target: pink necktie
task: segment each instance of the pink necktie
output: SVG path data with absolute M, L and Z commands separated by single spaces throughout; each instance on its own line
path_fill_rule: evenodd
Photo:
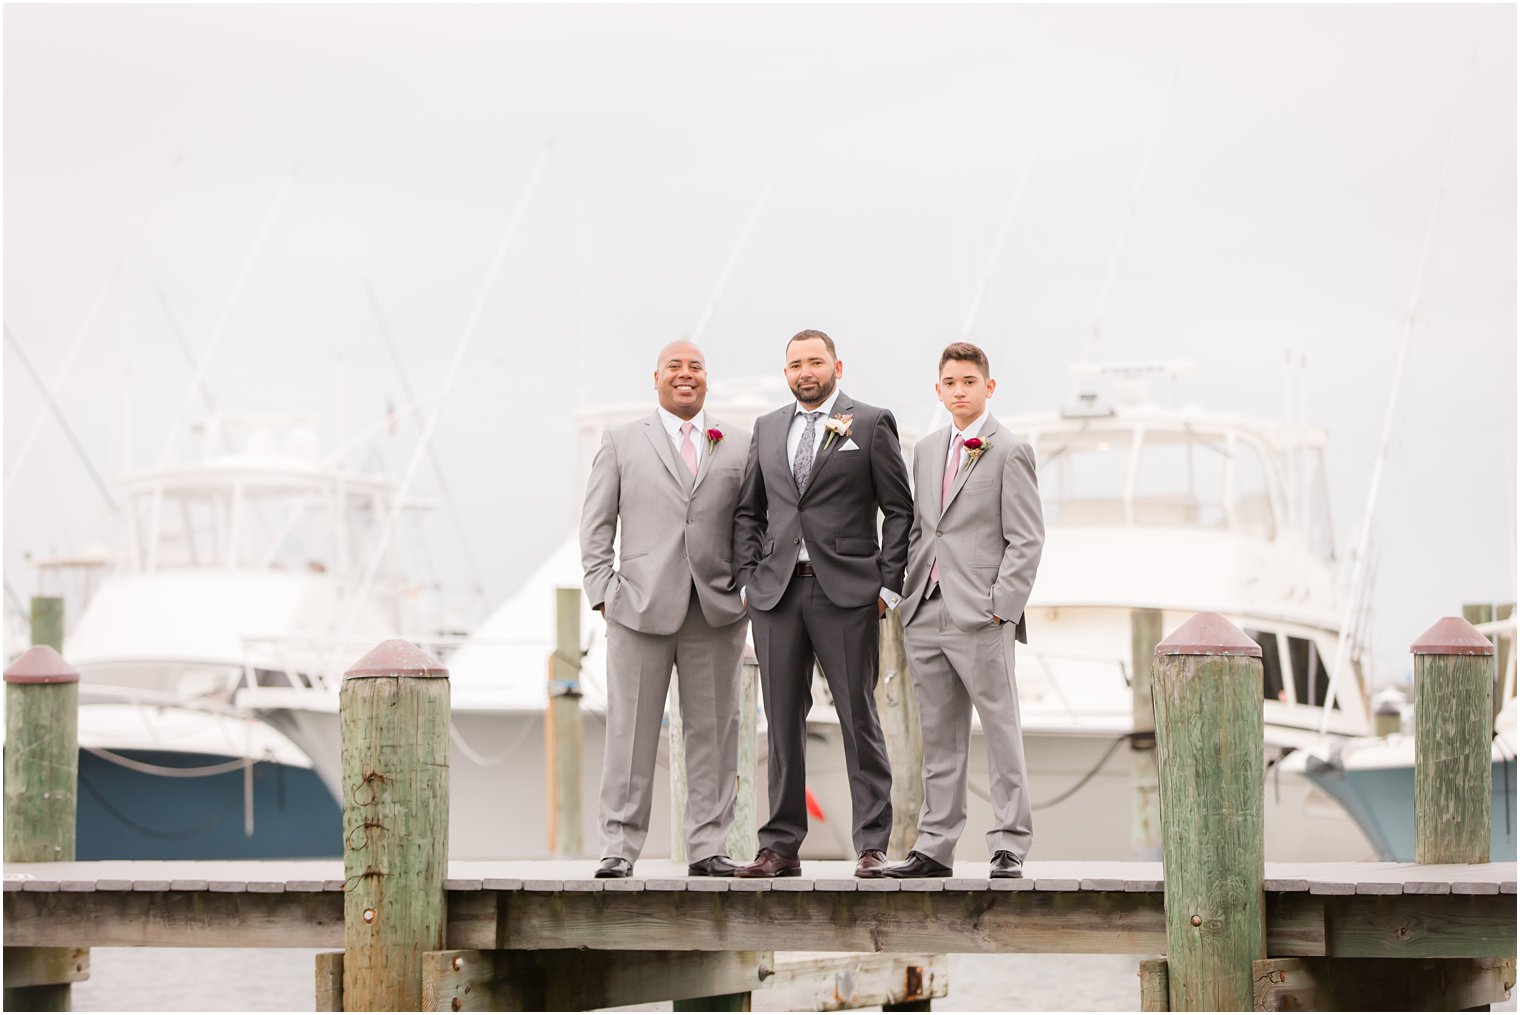
M 942 492 L 941 505 L 943 513 L 945 503 L 948 499 L 960 464 L 960 451 L 964 441 L 963 436 L 957 434 L 952 441 L 951 450 L 942 481 Z M 931 589 L 938 581 L 937 556 L 931 567 L 930 584 Z
M 683 438 L 680 450 L 682 459 L 693 476 L 697 474 L 697 453 L 692 438 L 694 426 L 691 422 L 684 422 L 680 428 Z

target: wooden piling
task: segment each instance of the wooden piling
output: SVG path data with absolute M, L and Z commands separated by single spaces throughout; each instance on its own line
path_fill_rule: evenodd
M 757 791 L 759 670 L 758 663 L 748 649 L 741 668 L 739 706 L 738 782 L 734 817 L 726 844 L 729 856 L 746 859 L 753 857 L 758 851 Z
M 904 859 L 918 837 L 918 821 L 924 798 L 922 778 L 923 757 L 922 734 L 906 656 L 902 622 L 898 611 L 892 609 L 881 619 L 878 670 L 875 698 L 892 774 L 893 823 L 887 850 L 889 859 Z
M 673 670 L 668 690 L 666 714 L 667 753 L 669 780 L 670 810 L 670 858 L 677 862 L 688 862 L 685 836 L 685 812 L 688 793 L 688 780 L 685 761 L 684 738 L 684 722 L 680 707 L 678 682 L 680 674 Z
M 1131 860 L 1152 861 L 1161 859 L 1162 849 L 1159 785 L 1155 751 L 1155 716 L 1152 698 L 1152 663 L 1157 645 L 1163 638 L 1163 613 L 1156 609 L 1131 610 L 1131 663 L 1132 732 L 1130 740 L 1131 792 Z
M 31 648 L 4 672 L 6 695 L 6 735 L 4 755 L 4 862 L 11 863 L 75 860 L 78 766 L 78 721 L 79 675 L 51 646 L 41 643 Z M 70 1011 L 71 987 L 61 981 L 9 987 L 4 990 L 5 1010 Z M 58 949 L 7 950 L 6 966 L 23 961 L 42 967 L 68 963 Z
M 1260 647 L 1221 615 L 1204 612 L 1193 617 L 1155 648 L 1154 697 L 1163 830 L 1168 985 L 1171 1010 L 1253 1010 L 1252 962 L 1266 957 L 1263 837 L 1263 785 L 1262 672 Z
M 346 1011 L 398 1011 L 419 1010 L 423 1001 L 422 954 L 444 947 L 449 809 L 450 688 L 447 669 L 409 642 L 390 640 L 379 645 L 347 671 L 340 695 L 345 890 L 342 1000 Z
M 1492 808 L 1492 711 L 1494 646 L 1463 618 L 1449 617 L 1439 621 L 1413 643 L 1414 666 L 1416 755 L 1415 788 L 1416 863 L 1487 863 L 1490 859 Z
M 63 653 L 64 621 L 64 600 L 60 597 L 32 596 L 30 604 L 31 645 L 48 645 L 59 653 Z
M 555 857 L 579 857 L 582 849 L 580 793 L 582 742 L 582 728 L 580 712 L 581 626 L 580 589 L 559 587 L 555 592 L 556 614 L 556 647 L 549 664 L 548 699 L 545 714 L 545 733 L 549 853 Z

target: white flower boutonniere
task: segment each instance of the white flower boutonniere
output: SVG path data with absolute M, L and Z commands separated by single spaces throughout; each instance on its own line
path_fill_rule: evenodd
M 852 435 L 853 414 L 836 414 L 828 419 L 825 424 L 826 434 L 823 448 L 826 449 L 837 440 L 849 439 Z

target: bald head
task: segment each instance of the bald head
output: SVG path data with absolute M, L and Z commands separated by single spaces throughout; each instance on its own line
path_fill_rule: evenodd
M 661 407 L 684 420 L 691 420 L 703 407 L 707 387 L 705 360 L 699 348 L 689 341 L 679 340 L 664 346 L 659 354 L 654 375 L 655 386 Z

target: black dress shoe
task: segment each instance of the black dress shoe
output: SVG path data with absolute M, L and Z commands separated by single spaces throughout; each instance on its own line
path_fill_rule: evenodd
M 688 876 L 733 877 L 738 867 L 726 855 L 715 855 L 688 865 Z
M 777 852 L 768 848 L 761 848 L 758 852 L 756 858 L 752 863 L 738 867 L 735 872 L 735 877 L 746 878 L 800 877 L 801 869 L 800 860 L 783 856 Z
M 953 870 L 916 851 L 911 851 L 905 860 L 894 864 L 887 865 L 881 869 L 882 876 L 902 879 L 940 877 L 952 877 Z
M 595 873 L 595 878 L 626 878 L 632 876 L 633 864 L 629 860 L 619 857 L 607 857 L 602 859 L 601 863 Z
M 857 878 L 879 878 L 883 876 L 882 871 L 885 865 L 885 851 L 878 849 L 866 849 L 859 853 L 857 867 L 853 875 Z
M 995 853 L 991 861 L 990 878 L 1023 878 L 1022 860 L 1014 856 L 1010 851 L 1004 850 Z

